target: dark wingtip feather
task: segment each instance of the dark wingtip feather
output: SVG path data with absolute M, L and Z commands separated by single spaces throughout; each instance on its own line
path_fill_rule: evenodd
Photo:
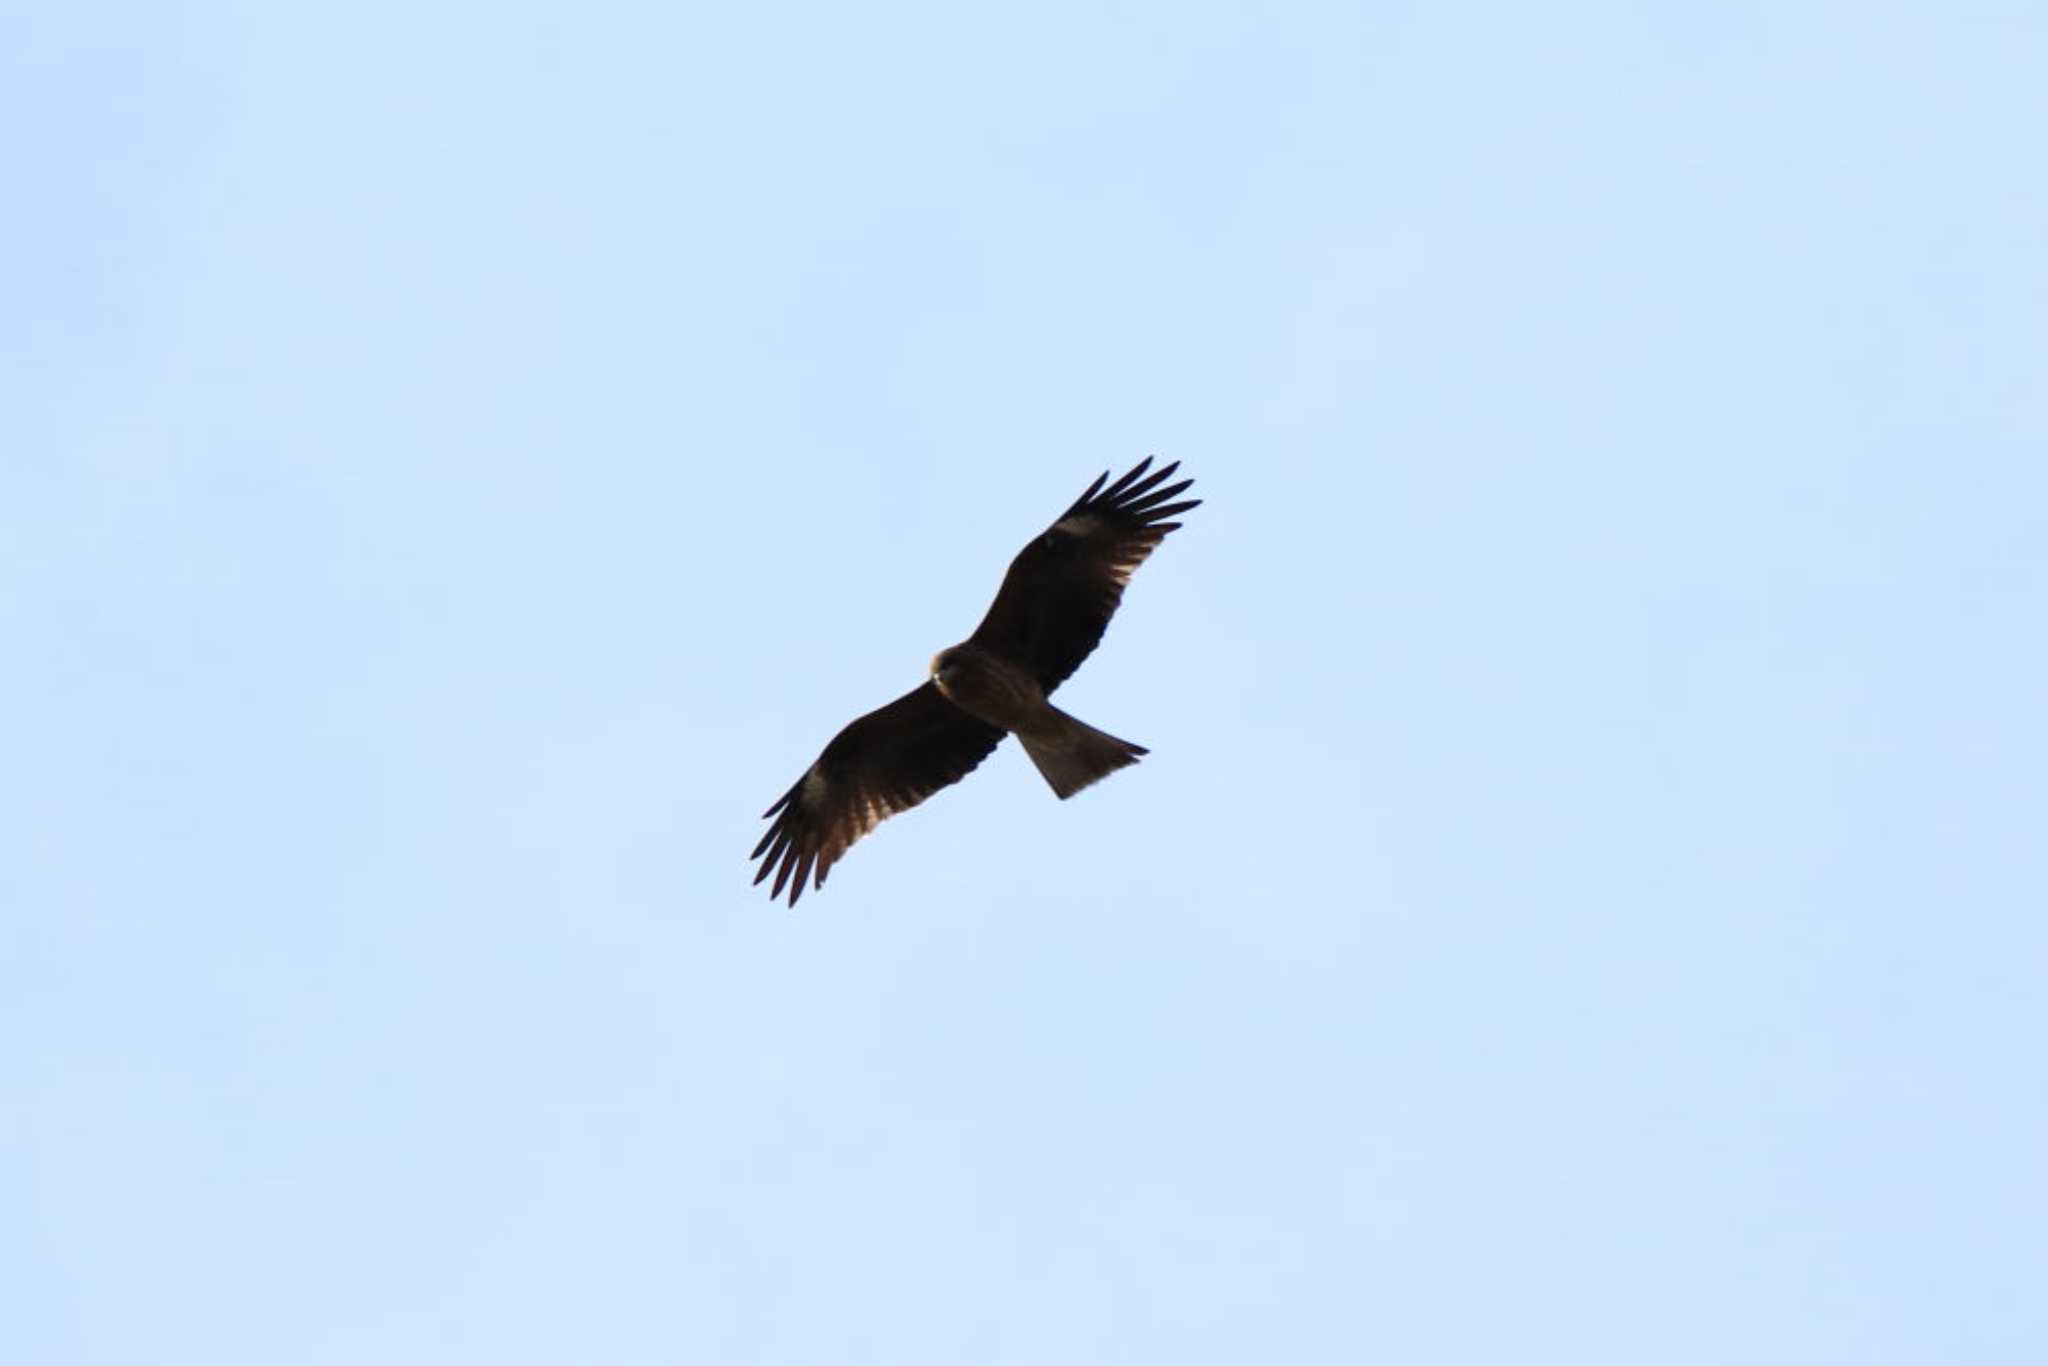
M 777 865 L 777 873 L 770 892 L 771 900 L 780 897 L 783 892 L 796 857 L 796 850 L 793 843 L 779 850 L 779 857 L 770 861 Z
M 1065 517 L 1074 515 L 1088 505 L 1109 477 L 1109 470 L 1104 470 L 1061 516 Z
M 1104 491 L 1102 495 L 1105 501 L 1112 501 L 1123 495 L 1133 481 L 1142 476 L 1152 463 L 1152 458 L 1149 454 Z
M 1128 508 L 1141 501 L 1164 480 L 1170 477 L 1178 466 L 1177 461 L 1156 471 L 1146 478 L 1124 489 L 1117 500 L 1121 507 Z
M 1147 492 L 1143 497 L 1133 499 L 1123 505 L 1122 510 L 1128 513 L 1141 514 L 1172 498 L 1188 489 L 1194 481 L 1190 479 Z

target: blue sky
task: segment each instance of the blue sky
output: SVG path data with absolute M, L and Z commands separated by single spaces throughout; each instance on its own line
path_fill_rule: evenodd
M 2048 15 L 2026 4 L 894 7 L 390 6 L 51 5 L 0 16 L 1 287 L 0 628 L 9 644 L 0 812 L 0 1356 L 36 1364 L 252 1362 L 2020 1362 L 2048 1356 L 2043 804 L 2048 674 L 2048 198 L 2039 172 Z M 902 691 L 979 617 L 1010 555 L 1094 477 L 1150 452 L 1182 460 L 1207 502 L 1148 565 L 1062 705 L 1153 754 L 1066 804 L 1007 746 L 970 780 L 871 836 L 793 913 L 747 884 L 757 818 L 842 722 Z

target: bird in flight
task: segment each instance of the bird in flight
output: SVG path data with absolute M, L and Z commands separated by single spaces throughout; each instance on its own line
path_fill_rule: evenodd
M 775 818 L 749 858 L 762 859 L 755 885 L 774 873 L 771 900 L 788 888 L 792 908 L 809 882 L 821 888 L 829 870 L 851 845 L 888 817 L 909 809 L 974 769 L 1011 732 L 1061 800 L 1147 754 L 1146 749 L 1089 726 L 1046 701 L 1097 646 L 1133 572 L 1180 523 L 1168 519 L 1199 505 L 1200 500 L 1172 501 L 1194 482 L 1188 479 L 1162 487 L 1179 466 L 1177 461 L 1151 473 L 1149 456 L 1107 488 L 1107 470 L 1051 525 L 1016 554 L 990 610 L 966 641 L 942 650 L 931 661 L 928 680 L 896 700 L 847 724 L 763 818 Z

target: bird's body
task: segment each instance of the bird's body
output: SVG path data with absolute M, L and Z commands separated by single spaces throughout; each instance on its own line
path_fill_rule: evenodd
M 946 699 L 976 719 L 1017 736 L 1031 759 L 1062 800 L 1119 768 L 1135 762 L 1147 750 L 1098 731 L 1048 703 L 1039 684 L 1024 667 L 970 641 L 941 652 L 933 661 L 932 681 Z
M 940 652 L 932 661 L 931 678 L 943 697 L 972 716 L 998 728 L 1014 732 L 1030 729 L 1048 707 L 1044 690 L 1026 669 L 969 640 Z
M 788 883 L 793 906 L 808 880 L 821 887 L 830 866 L 872 826 L 965 776 L 1011 732 L 1062 800 L 1148 752 L 1079 721 L 1046 700 L 1097 645 L 1133 571 L 1178 524 L 1164 519 L 1197 506 L 1200 500 L 1170 501 L 1193 481 L 1158 487 L 1178 468 L 1176 462 L 1145 478 L 1149 457 L 1105 490 L 1106 471 L 1056 522 L 1015 556 L 994 604 L 968 640 L 938 652 L 923 685 L 843 728 L 799 781 L 763 815 L 776 818 L 752 856 L 766 856 L 755 878 L 757 884 L 774 871 L 773 897 Z

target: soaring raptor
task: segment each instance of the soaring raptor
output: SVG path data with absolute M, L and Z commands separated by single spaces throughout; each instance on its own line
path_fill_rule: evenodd
M 771 900 L 787 886 L 793 907 L 810 879 L 821 888 L 829 870 L 851 845 L 887 817 L 910 808 L 974 770 L 1008 732 L 1013 734 L 1062 800 L 1148 752 L 1096 729 L 1052 706 L 1046 699 L 1097 646 L 1133 572 L 1179 523 L 1169 519 L 1199 505 L 1199 500 L 1173 501 L 1193 480 L 1162 486 L 1178 467 L 1177 461 L 1148 475 L 1150 456 L 1106 488 L 1106 471 L 1046 530 L 1018 552 L 989 611 L 968 639 L 935 655 L 926 683 L 842 728 L 798 781 L 763 814 L 775 820 L 749 857 L 763 859 L 754 882 L 775 874 Z

